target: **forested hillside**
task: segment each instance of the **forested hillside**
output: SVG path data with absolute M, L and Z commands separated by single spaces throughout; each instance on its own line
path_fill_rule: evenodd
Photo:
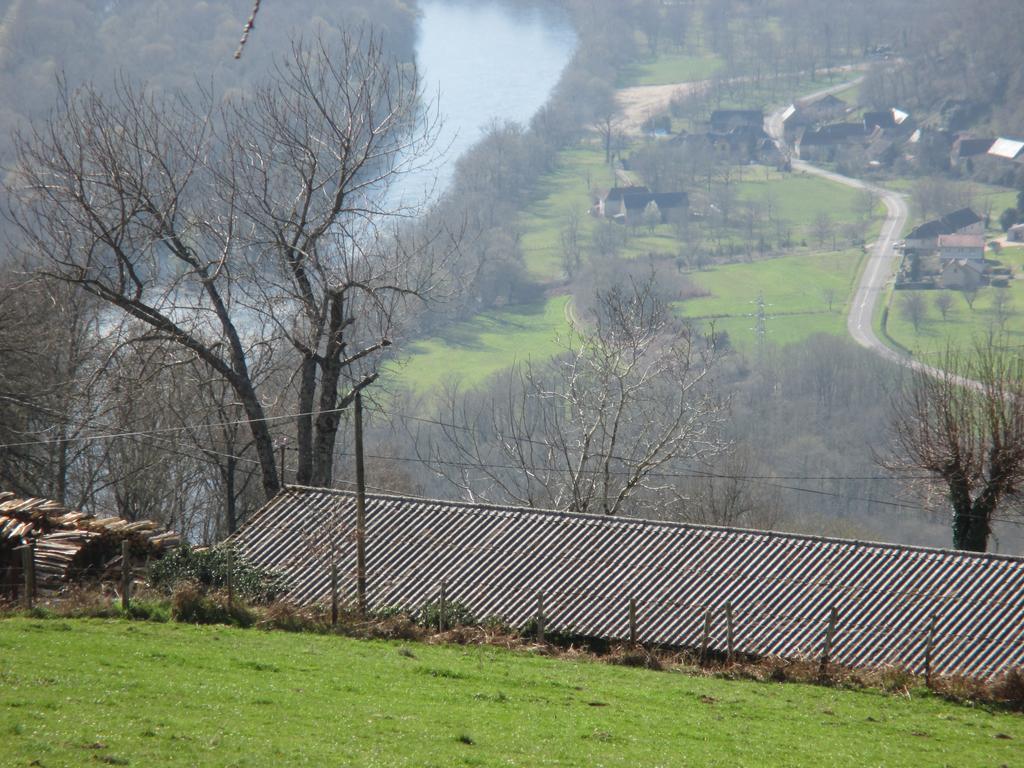
M 163 90 L 214 86 L 226 93 L 250 83 L 255 75 L 266 70 L 275 54 L 287 49 L 294 35 L 310 36 L 317 29 L 337 34 L 341 28 L 369 21 L 386 37 L 390 51 L 411 62 L 415 40 L 415 4 L 398 0 L 375 0 L 371 4 L 354 0 L 301 0 L 263 3 L 253 35 L 242 60 L 232 58 L 253 3 L 248 0 L 214 0 L 199 2 L 137 2 L 126 0 L 8 0 L 0 11 L 0 163 L 10 163 L 10 132 L 26 128 L 30 119 L 41 117 L 53 108 L 58 78 L 65 78 L 73 86 L 88 81 L 107 88 L 118 75 L 143 80 L 152 88 Z

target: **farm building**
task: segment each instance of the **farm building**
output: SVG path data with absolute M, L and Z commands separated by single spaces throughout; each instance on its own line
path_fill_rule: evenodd
M 967 260 L 979 263 L 984 263 L 984 252 L 985 244 L 983 236 L 970 234 L 947 234 L 938 236 L 938 243 L 939 255 L 942 262 L 950 261 Z
M 396 608 L 413 611 L 436 599 L 443 580 L 448 599 L 461 604 L 478 617 L 499 617 L 512 626 L 525 626 L 541 613 L 549 631 L 608 640 L 626 640 L 631 633 L 630 600 L 635 608 L 632 626 L 638 641 L 676 647 L 699 648 L 709 616 L 709 648 L 726 651 L 730 624 L 736 653 L 802 658 L 819 653 L 831 610 L 836 609 L 833 661 L 853 667 L 900 665 L 920 672 L 929 646 L 934 671 L 988 677 L 1024 664 L 1024 558 L 767 532 L 521 508 L 370 495 L 366 507 L 367 602 L 371 609 Z M 354 596 L 354 540 L 355 496 L 349 492 L 289 486 L 259 512 L 235 535 L 238 547 L 253 563 L 282 573 L 290 587 L 289 598 L 302 605 L 324 601 L 329 597 L 329 551 L 337 552 L 344 600 Z
M 614 187 L 598 198 L 592 210 L 597 217 L 611 219 L 625 223 L 636 223 L 640 221 L 645 211 L 653 204 L 663 222 L 669 220 L 675 212 L 686 209 L 688 205 L 688 195 L 684 192 L 660 193 L 651 192 L 646 186 L 628 186 L 626 187 Z
M 715 133 L 726 133 L 736 128 L 745 127 L 759 128 L 763 127 L 764 117 L 762 110 L 721 109 L 712 111 L 710 118 L 710 130 Z
M 980 262 L 963 259 L 946 262 L 942 267 L 940 282 L 943 288 L 958 290 L 976 288 L 983 284 L 985 277 L 985 268 Z
M 944 235 L 971 235 L 982 236 L 985 230 L 984 219 L 969 208 L 963 208 L 946 214 L 940 218 L 923 223 L 912 230 L 906 237 L 906 248 L 910 250 L 933 250 L 939 247 L 939 238 Z

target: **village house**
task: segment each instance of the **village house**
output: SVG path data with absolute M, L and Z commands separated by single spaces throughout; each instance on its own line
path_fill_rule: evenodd
M 710 129 L 712 133 L 727 133 L 736 128 L 763 128 L 764 120 L 763 110 L 716 110 L 711 113 L 710 120 Z
M 980 264 L 984 264 L 984 250 L 985 244 L 983 236 L 972 234 L 945 234 L 938 237 L 938 243 L 939 255 L 942 262 L 966 260 Z
M 1010 227 L 1007 232 L 1007 240 L 1010 242 L 1024 242 L 1024 223 L 1019 223 Z
M 858 143 L 863 143 L 867 138 L 862 124 L 856 123 L 834 123 L 811 129 L 804 129 L 799 136 L 796 143 L 796 148 L 799 156 L 810 159 L 816 159 L 829 160 L 833 159 L 834 149 L 840 145 Z
M 685 211 L 688 206 L 688 197 L 685 192 L 653 193 L 645 186 L 626 186 L 612 188 L 598 198 L 592 210 L 596 217 L 614 220 L 620 223 L 635 224 L 639 223 L 649 206 L 653 206 L 658 213 L 662 223 L 670 220 L 681 211 Z
M 1006 160 L 1018 162 L 1024 162 L 1024 141 L 1006 138 L 997 138 L 993 143 L 988 151 L 988 156 L 1001 160 Z
M 975 158 L 987 155 L 995 141 L 995 138 L 977 138 L 966 136 L 961 136 L 954 141 L 951 151 L 950 162 L 954 167 L 958 167 Z
M 813 127 L 831 120 L 835 120 L 844 116 L 849 109 L 847 103 L 831 94 L 817 100 L 806 102 L 797 102 L 789 106 L 782 115 L 785 139 L 792 143 L 795 139 L 800 129 Z
M 983 284 L 985 277 L 983 264 L 974 260 L 961 259 L 947 262 L 943 266 L 940 278 L 940 283 L 943 288 L 961 290 L 975 288 Z
M 923 223 L 910 232 L 905 239 L 905 249 L 909 251 L 933 251 L 939 246 L 939 237 L 945 235 L 974 235 L 983 236 L 985 229 L 984 219 L 969 208 L 962 208 L 947 214 L 940 218 Z
M 902 128 L 906 129 L 910 127 L 909 118 L 909 114 L 896 108 L 892 108 L 884 110 L 865 112 L 863 119 L 864 130 L 866 134 L 878 129 L 889 130 L 898 128 Z

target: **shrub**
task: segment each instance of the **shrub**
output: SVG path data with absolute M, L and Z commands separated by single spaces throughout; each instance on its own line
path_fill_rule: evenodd
M 236 601 L 230 608 L 221 594 L 207 594 L 198 584 L 185 582 L 178 585 L 172 596 L 171 605 L 171 615 L 177 622 L 197 624 L 222 624 L 249 627 L 255 624 L 256 618 L 252 611 Z
M 324 632 L 329 626 L 329 620 L 325 619 L 323 612 L 313 608 L 302 608 L 283 601 L 276 601 L 265 608 L 262 617 L 258 623 L 259 627 L 265 629 L 273 629 L 291 632 Z
M 247 602 L 264 603 L 272 601 L 284 591 L 282 580 L 278 576 L 251 564 L 227 544 L 205 549 L 194 549 L 187 546 L 180 547 L 154 563 L 149 567 L 148 580 L 151 585 L 168 593 L 173 592 L 176 586 L 184 582 L 189 582 L 208 588 L 226 589 L 227 575 L 230 568 L 234 593 Z
M 445 627 L 450 628 L 462 626 L 471 626 L 477 623 L 471 611 L 463 604 L 456 601 L 445 601 Z M 421 625 L 436 629 L 440 627 L 440 601 L 430 601 L 423 606 L 418 613 L 418 620 Z
M 1008 672 L 995 684 L 994 691 L 996 698 L 1012 705 L 1018 708 L 1024 707 L 1024 669 L 1018 668 L 1014 668 Z
M 123 614 L 128 618 L 138 620 L 159 622 L 164 623 L 169 621 L 171 617 L 171 607 L 166 601 L 144 600 L 134 600 L 130 602 L 128 611 Z

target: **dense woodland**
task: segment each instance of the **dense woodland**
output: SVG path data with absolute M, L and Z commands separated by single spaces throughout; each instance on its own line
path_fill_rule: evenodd
M 429 496 L 474 498 L 747 526 L 936 544 L 948 543 L 948 512 L 913 482 L 897 481 L 880 468 L 891 418 L 889 402 L 901 372 L 842 338 L 819 336 L 801 344 L 741 355 L 706 328 L 687 327 L 655 313 L 693 291 L 682 270 L 710 260 L 742 260 L 787 248 L 793 232 L 767 212 L 735 204 L 730 162 L 672 156 L 653 145 L 633 155 L 657 185 L 702 189 L 718 214 L 678 230 L 679 252 L 637 263 L 622 259 L 620 241 L 631 233 L 613 225 L 601 237 L 579 244 L 568 216 L 563 237 L 565 277 L 557 286 L 536 280 L 526 268 L 515 217 L 542 176 L 557 167 L 559 153 L 607 126 L 621 72 L 637 60 L 668 52 L 714 52 L 725 64 L 709 92 L 678 109 L 693 121 L 754 87 L 783 94 L 794 73 L 874 60 L 862 92 L 866 104 L 904 103 L 937 116 L 950 98 L 979 104 L 978 127 L 1011 131 L 1024 122 L 1024 66 L 1015 37 L 1024 26 L 1024 8 L 1014 0 L 862 2 L 800 0 L 656 2 L 652 0 L 563 0 L 580 37 L 579 47 L 550 100 L 527 125 L 494 123 L 474 148 L 458 159 L 452 184 L 440 201 L 414 221 L 387 227 L 387 247 L 430 262 L 432 292 L 413 308 L 396 304 L 374 318 L 352 344 L 380 344 L 380 363 L 409 341 L 488 308 L 532 302 L 554 289 L 572 293 L 587 326 L 605 332 L 568 348 L 548 369 L 511 370 L 476 391 L 452 389 L 429 399 L 375 384 L 378 361 L 342 375 L 342 395 L 365 382 L 369 406 L 367 442 L 370 489 Z M 0 308 L 0 486 L 134 518 L 156 518 L 205 543 L 234 530 L 266 498 L 268 465 L 252 428 L 253 412 L 216 370 L 217 343 L 206 359 L 156 338 L 138 323 L 113 321 L 108 304 L 20 255 L 11 221 Z M 318 30 L 328 46 L 360 23 L 372 23 L 389 55 L 408 63 L 414 58 L 415 2 L 264 2 L 240 64 L 231 58 L 251 3 L 204 2 L 187 5 L 10 0 L 0 43 L 0 156 L 9 170 L 18 152 L 15 136 L 51 113 L 61 77 L 69 92 L 89 81 L 102 96 L 120 76 L 156 95 L 214 93 L 211 103 L 252 92 L 295 38 Z M 600 414 L 590 391 L 576 391 L 565 367 L 594 365 L 589 349 L 662 350 L 668 334 L 687 342 L 686 368 L 664 364 L 665 375 L 692 376 L 703 406 L 686 448 L 653 462 L 642 489 L 617 505 L 608 487 L 584 490 L 549 451 L 508 451 L 510 435 L 548 446 L 581 439 L 542 407 L 545 396 Z M 335 437 L 326 474 L 303 469 L 300 448 L 321 427 L 301 418 L 304 386 L 315 373 L 285 327 L 251 347 L 251 371 L 278 458 L 283 455 L 285 480 L 346 482 L 353 474 L 349 400 L 333 401 Z M 607 297 L 624 284 L 642 288 L 610 314 Z M 655 412 L 639 405 L 619 411 L 636 430 Z M 823 234 L 853 244 L 863 240 L 863 225 Z M 670 386 L 664 381 L 636 402 L 664 404 Z M 997 528 L 1001 546 L 1015 552 L 1016 526 Z M 620 481 L 629 482 L 627 462 L 606 463 Z M 605 357 L 604 376 L 622 371 L 621 357 Z M 500 423 L 500 405 L 521 404 Z

